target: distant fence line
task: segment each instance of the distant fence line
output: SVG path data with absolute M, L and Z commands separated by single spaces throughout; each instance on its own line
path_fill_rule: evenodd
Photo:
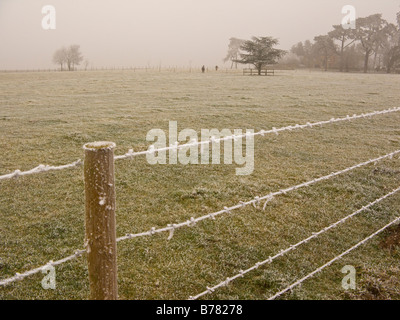
M 81 68 L 74 70 L 70 71 L 66 69 L 62 70 L 59 68 L 49 68 L 27 69 L 6 69 L 0 70 L 0 73 L 24 73 L 47 72 L 64 72 L 66 73 L 92 71 L 121 71 L 146 72 L 150 71 L 165 72 L 176 72 L 201 73 L 201 66 L 194 66 L 190 67 L 180 66 L 121 66 L 116 66 L 114 67 L 95 67 Z M 242 69 L 235 69 L 220 67 L 216 71 L 214 66 L 210 66 L 206 71 L 211 73 L 242 73 Z

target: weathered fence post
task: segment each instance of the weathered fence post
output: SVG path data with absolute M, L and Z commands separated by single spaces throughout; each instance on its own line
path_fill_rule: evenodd
M 117 258 L 116 235 L 116 220 L 115 215 L 116 201 L 114 177 L 114 152 L 115 144 L 111 142 L 95 142 L 84 145 L 85 155 L 84 168 L 86 215 L 85 221 L 87 249 L 88 253 L 88 267 L 90 287 L 90 299 L 95 300 L 115 300 L 118 298 L 117 277 Z

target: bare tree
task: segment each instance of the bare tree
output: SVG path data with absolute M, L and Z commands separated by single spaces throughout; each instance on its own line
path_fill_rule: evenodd
M 87 70 L 90 63 L 89 60 L 86 59 L 84 62 L 84 66 L 85 72 Z
M 74 70 L 76 65 L 81 65 L 79 64 L 83 61 L 83 57 L 80 51 L 80 46 L 78 45 L 72 45 L 68 48 L 67 53 L 67 63 L 68 69 L 69 71 Z
M 66 64 L 67 58 L 67 51 L 65 47 L 62 47 L 62 48 L 56 51 L 53 56 L 53 63 L 60 65 L 60 70 L 63 71 L 63 66 L 65 62 Z
M 67 48 L 63 47 L 55 52 L 53 56 L 53 61 L 55 64 L 59 64 L 61 67 L 61 72 L 63 69 L 63 65 L 66 64 L 69 71 L 74 70 L 76 65 L 80 65 L 80 64 L 83 60 L 84 59 L 80 51 L 80 46 L 78 45 L 71 45 L 71 46 Z

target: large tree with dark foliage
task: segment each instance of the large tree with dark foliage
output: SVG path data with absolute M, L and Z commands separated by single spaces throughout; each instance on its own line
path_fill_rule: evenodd
M 399 68 L 400 64 L 400 25 L 399 27 L 393 24 L 389 24 L 385 27 L 386 31 L 387 37 L 382 43 L 383 56 L 383 60 L 387 73 L 391 73 L 393 69 Z
M 336 46 L 335 45 L 332 39 L 327 35 L 322 35 L 314 38 L 315 43 L 314 45 L 314 49 L 316 52 L 320 57 L 325 71 L 327 71 L 330 57 L 336 54 L 337 54 Z
M 340 49 L 339 53 L 338 53 L 340 57 L 340 65 L 339 69 L 341 73 L 342 72 L 345 64 L 345 50 L 356 41 L 354 33 L 350 29 L 346 29 L 341 25 L 334 25 L 333 28 L 335 29 L 328 33 L 328 34 L 331 39 L 339 41 L 340 45 L 339 47 Z
M 356 25 L 355 36 L 357 40 L 359 40 L 363 48 L 364 54 L 364 73 L 368 73 L 369 59 L 381 46 L 385 38 L 386 34 L 386 28 L 387 22 L 383 19 L 381 14 L 375 14 L 364 18 L 358 18 L 356 21 Z
M 286 52 L 286 51 L 274 48 L 279 42 L 278 40 L 271 37 L 252 37 L 252 40 L 245 41 L 243 45 L 240 48 L 242 52 L 240 55 L 240 59 L 236 60 L 238 63 L 245 64 L 249 64 L 254 65 L 257 70 L 259 75 L 261 75 L 261 70 L 267 66 L 267 65 L 276 64 L 278 59 L 282 57 Z

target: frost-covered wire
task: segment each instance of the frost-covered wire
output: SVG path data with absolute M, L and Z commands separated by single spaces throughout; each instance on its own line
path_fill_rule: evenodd
M 279 128 L 273 128 L 270 130 L 264 130 L 254 133 L 247 132 L 246 134 L 229 136 L 221 138 L 216 138 L 214 137 L 209 140 L 201 141 L 194 140 L 189 143 L 179 145 L 177 142 L 168 147 L 156 149 L 151 145 L 148 150 L 136 152 L 131 148 L 126 154 L 114 157 L 115 160 L 128 159 L 142 155 L 153 154 L 156 152 L 161 152 L 171 150 L 178 150 L 195 146 L 203 146 L 224 141 L 234 140 L 251 136 L 251 137 L 258 136 L 264 136 L 267 134 L 278 134 L 284 131 L 290 131 L 300 129 L 310 128 L 321 125 L 353 120 L 357 119 L 373 117 L 373 116 L 391 113 L 400 111 L 400 107 L 398 108 L 392 108 L 380 111 L 376 111 L 358 115 L 348 116 L 341 118 L 333 118 L 329 120 L 316 122 L 312 123 L 308 122 L 301 125 L 297 124 Z M 82 159 L 69 164 L 58 166 L 40 165 L 30 170 L 26 171 L 15 170 L 13 173 L 2 175 L 0 176 L 0 180 L 12 179 L 21 176 L 30 175 L 44 172 L 62 170 L 77 167 L 83 164 Z
M 400 216 L 393 221 L 382 228 L 363 240 L 356 244 L 356 245 L 337 256 L 333 259 L 328 262 L 309 274 L 301 279 L 297 281 L 283 290 L 277 293 L 268 299 L 269 300 L 274 300 L 278 297 L 287 292 L 291 290 L 316 274 L 320 272 L 327 267 L 331 265 L 336 261 L 340 259 L 344 256 L 348 254 L 379 234 L 384 231 L 388 228 L 400 221 Z
M 38 273 L 50 266 L 56 266 L 70 261 L 76 259 L 81 256 L 87 251 L 85 250 L 77 250 L 74 254 L 59 260 L 55 261 L 51 261 L 44 265 L 40 267 L 27 271 L 23 273 L 16 273 L 16 275 L 12 277 L 6 279 L 0 280 L 0 287 L 5 286 L 17 281 L 22 280 L 27 277 Z
M 215 212 L 196 218 L 193 217 L 187 221 L 175 224 L 170 224 L 163 228 L 158 229 L 154 228 L 148 231 L 136 234 L 128 234 L 117 239 L 118 242 L 139 237 L 150 236 L 160 233 L 169 232 L 169 240 L 174 236 L 174 230 L 185 227 L 193 227 L 199 222 L 209 219 L 214 220 L 218 216 L 224 214 L 231 214 L 233 210 L 236 210 L 250 205 L 257 206 L 262 201 L 266 201 L 266 204 L 277 196 L 311 185 L 320 181 L 326 180 L 357 168 L 380 161 L 387 158 L 391 158 L 395 155 L 399 154 L 400 150 L 396 151 L 388 154 L 359 164 L 337 172 L 332 173 L 326 176 L 315 179 L 295 186 L 272 193 L 263 197 L 256 197 L 252 200 L 245 202 L 242 201 L 237 205 L 226 207 L 222 210 Z M 74 259 L 82 255 L 86 250 L 78 250 L 72 255 L 63 259 L 53 262 L 52 261 L 45 265 L 20 274 L 16 274 L 14 277 L 0 281 L 0 287 L 24 278 L 37 273 L 50 264 L 54 266 L 61 264 Z
M 82 160 L 78 160 L 74 162 L 69 164 L 58 166 L 40 165 L 30 170 L 26 171 L 24 171 L 16 170 L 12 173 L 0 176 L 0 180 L 3 180 L 15 178 L 22 176 L 36 174 L 44 172 L 52 171 L 56 171 L 63 170 L 80 166 L 83 164 Z
M 358 168 L 365 166 L 372 163 L 375 163 L 388 158 L 393 158 L 394 155 L 400 154 L 400 150 L 398 150 L 377 158 L 373 159 L 367 161 L 345 169 L 340 171 L 334 172 L 328 175 L 312 180 L 284 189 L 274 192 L 262 197 L 258 196 L 251 200 L 246 202 L 242 201 L 238 204 L 230 207 L 226 207 L 222 210 L 195 218 L 193 217 L 189 220 L 180 223 L 167 225 L 167 227 L 157 229 L 153 227 L 151 230 L 135 234 L 128 234 L 117 239 L 118 242 L 135 238 L 154 235 L 165 232 L 169 232 L 170 234 L 169 239 L 171 239 L 176 229 L 192 226 L 196 225 L 199 222 L 210 219 L 213 220 L 218 216 L 225 214 L 231 214 L 233 210 L 240 209 L 250 205 L 257 206 L 260 202 L 265 201 L 264 208 L 265 209 L 267 204 L 277 196 L 282 195 L 295 190 L 312 185 L 318 182 L 324 181 Z
M 244 276 L 246 274 L 252 271 L 257 269 L 263 265 L 270 264 L 275 260 L 290 252 L 295 250 L 302 245 L 307 243 L 313 239 L 330 230 L 335 228 L 339 225 L 342 224 L 348 220 L 361 213 L 380 202 L 393 195 L 400 191 L 400 187 L 372 202 L 365 206 L 342 219 L 317 232 L 313 233 L 312 235 L 305 239 L 281 251 L 277 254 L 263 261 L 259 262 L 250 268 L 241 271 L 237 274 L 227 279 L 212 287 L 207 287 L 207 290 L 195 296 L 188 298 L 191 300 L 196 300 L 204 296 L 212 293 L 216 290 L 222 287 L 226 286 L 233 281 Z
M 391 113 L 400 111 L 400 107 L 377 111 L 369 113 L 363 113 L 359 115 L 355 114 L 352 116 L 347 115 L 346 117 L 338 118 L 332 118 L 328 120 L 316 122 L 308 122 L 302 125 L 298 124 L 279 128 L 273 128 L 269 130 L 262 130 L 255 133 L 251 133 L 247 132 L 246 134 L 228 136 L 221 138 L 211 138 L 210 140 L 200 141 L 195 140 L 188 143 L 182 144 L 176 142 L 168 147 L 159 148 L 155 149 L 153 145 L 147 150 L 135 152 L 131 148 L 126 154 L 114 157 L 115 160 L 131 159 L 138 156 L 173 150 L 178 150 L 198 146 L 204 146 L 219 142 L 239 139 L 248 137 L 263 136 L 270 134 L 278 134 L 285 131 L 291 131 L 301 129 L 312 128 L 316 126 L 354 120 L 358 119 L 367 118 L 379 115 Z

